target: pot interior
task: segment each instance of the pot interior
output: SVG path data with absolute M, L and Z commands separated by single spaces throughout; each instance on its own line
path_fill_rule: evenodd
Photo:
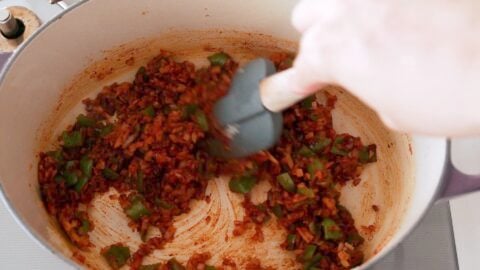
M 112 23 L 120 18 L 100 17 L 108 12 L 108 0 L 106 6 L 90 1 L 51 25 L 31 42 L 13 62 L 0 91 L 0 181 L 7 200 L 21 220 L 37 239 L 67 258 L 78 259 L 80 254 L 91 269 L 106 269 L 106 262 L 97 254 L 100 249 L 113 243 L 125 242 L 134 250 L 141 242 L 139 236 L 128 227 L 123 212 L 115 200 L 110 200 L 108 195 L 99 196 L 89 210 L 96 228 L 90 235 L 95 247 L 89 252 L 77 250 L 66 241 L 56 225 L 47 215 L 37 191 L 37 153 L 48 148 L 56 139 L 60 131 L 72 122 L 81 109 L 80 101 L 88 96 L 94 95 L 104 86 L 116 81 L 131 80 L 135 71 L 161 49 L 172 51 L 178 58 L 195 62 L 198 66 L 206 64 L 206 56 L 221 49 L 226 51 L 242 63 L 257 56 L 268 56 L 271 52 L 296 50 L 295 44 L 289 41 L 297 38 L 286 19 L 295 1 L 283 1 L 276 12 L 264 20 L 266 15 L 258 15 L 262 10 L 266 13 L 276 0 L 256 5 L 254 1 L 238 1 L 238 5 L 216 8 L 222 1 L 205 1 L 194 7 L 186 26 L 206 23 L 200 27 L 193 27 L 189 30 L 168 30 L 168 24 L 175 25 L 182 12 L 174 15 L 161 11 L 165 19 L 161 20 L 148 13 L 169 7 L 154 1 L 141 0 L 138 7 L 131 7 L 126 0 L 116 2 L 117 8 L 135 18 L 142 14 L 147 20 L 167 23 L 158 30 L 149 25 L 134 34 L 125 34 L 125 27 L 117 27 Z M 340 88 L 332 87 L 326 90 L 337 95 L 338 101 L 334 116 L 335 130 L 361 137 L 364 143 L 377 143 L 378 162 L 367 167 L 358 186 L 347 185 L 343 190 L 341 201 L 352 213 L 357 227 L 366 240 L 364 250 L 367 260 L 371 259 L 387 245 L 400 227 L 407 211 L 414 187 L 414 168 L 410 137 L 386 129 L 376 115 L 359 101 Z M 210 251 L 213 256 L 211 263 L 218 263 L 225 257 L 234 257 L 240 266 L 252 257 L 261 259 L 263 265 L 279 269 L 299 268 L 293 255 L 282 251 L 279 246 L 286 235 L 273 220 L 264 228 L 265 242 L 256 244 L 250 240 L 253 230 L 240 237 L 232 237 L 234 221 L 240 219 L 243 213 L 240 196 L 229 193 L 226 179 L 214 179 L 207 189 L 212 199 L 209 204 L 203 201 L 193 202 L 191 213 L 177 217 L 175 225 L 177 229 L 175 240 L 163 250 L 156 251 L 146 259 L 145 264 L 175 257 L 182 263 L 195 251 Z M 83 31 L 88 25 L 78 25 L 87 15 L 110 27 L 110 31 L 100 30 L 108 41 L 101 40 L 98 44 L 83 44 L 74 49 L 76 39 L 96 43 L 95 34 Z M 237 14 L 250 12 L 253 7 L 261 10 L 253 13 L 254 22 L 246 22 Z M 257 200 L 262 200 L 269 185 L 260 185 L 255 192 Z M 182 8 L 187 8 L 186 1 L 164 1 Z M 67 31 L 69 27 L 77 30 L 76 36 Z M 379 212 L 373 210 L 373 205 L 379 206 Z M 65 41 L 62 46 L 58 45 L 60 40 Z
M 353 214 L 357 227 L 366 241 L 364 248 L 367 260 L 381 249 L 395 233 L 408 206 L 408 194 L 411 187 L 411 155 L 408 151 L 409 137 L 394 133 L 384 127 L 374 113 L 353 97 L 340 88 L 332 87 L 326 90 L 338 96 L 337 108 L 334 112 L 334 124 L 337 132 L 345 132 L 361 137 L 365 143 L 376 143 L 378 147 L 378 162 L 367 167 L 362 176 L 362 181 L 358 186 L 348 185 L 343 189 L 342 202 Z M 39 149 L 44 150 L 53 143 L 65 127 L 72 123 L 83 107 L 80 101 L 87 96 L 95 95 L 104 85 L 125 80 L 132 80 L 137 69 L 158 53 L 160 48 L 172 51 L 181 59 L 195 62 L 198 66 L 206 65 L 206 56 L 221 49 L 233 55 L 234 59 L 243 63 L 256 57 L 269 55 L 280 50 L 295 50 L 294 44 L 284 41 L 280 41 L 268 36 L 223 30 L 206 32 L 200 31 L 172 32 L 157 39 L 136 41 L 108 51 L 101 61 L 95 62 L 76 78 L 63 94 L 61 104 L 46 123 L 41 133 Z M 214 179 L 206 191 L 212 197 L 210 202 L 199 201 L 193 203 L 191 213 L 177 217 L 175 225 L 177 229 L 175 240 L 164 249 L 155 252 L 147 258 L 145 263 L 153 263 L 175 257 L 180 261 L 186 261 L 196 251 L 208 251 L 214 255 L 210 262 L 220 264 L 224 257 L 234 257 L 239 265 L 253 257 L 260 258 L 265 265 L 280 269 L 291 269 L 297 267 L 294 256 L 281 250 L 280 245 L 284 240 L 286 235 L 273 219 L 264 229 L 265 241 L 261 243 L 252 241 L 253 229 L 238 238 L 232 236 L 235 220 L 242 220 L 243 210 L 241 205 L 242 197 L 229 191 L 228 186 L 228 179 Z M 116 191 L 97 197 L 89 211 L 96 228 L 90 235 L 95 248 L 88 252 L 80 251 L 66 244 L 61 236 L 55 233 L 56 228 L 52 228 L 50 238 L 64 248 L 60 249 L 70 258 L 74 251 L 86 258 L 86 263 L 92 268 L 103 269 L 107 266 L 98 254 L 101 248 L 119 242 L 128 243 L 132 250 L 136 250 L 142 242 L 138 234 L 127 227 L 128 220 L 116 200 L 109 197 Z M 258 202 L 266 199 L 267 184 L 262 184 L 256 190 L 254 200 Z M 127 60 L 134 58 L 134 64 L 126 65 Z M 376 212 L 372 205 L 378 206 L 380 210 Z M 251 246 L 255 246 L 255 253 L 251 252 Z M 187 36 L 190 42 L 185 42 Z

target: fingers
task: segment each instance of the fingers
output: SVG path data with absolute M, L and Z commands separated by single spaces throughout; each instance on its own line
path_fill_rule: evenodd
M 331 83 L 331 78 L 329 78 L 328 72 L 326 67 L 329 66 L 328 62 L 330 62 L 329 47 L 326 40 L 322 40 L 320 31 L 318 31 L 318 26 L 314 28 L 311 28 L 305 32 L 301 39 L 299 52 L 294 62 L 293 68 L 295 71 L 296 76 L 291 79 L 291 83 L 295 84 L 294 91 L 300 93 L 311 93 L 315 91 L 314 87 L 318 82 Z
M 298 96 L 307 96 L 326 84 L 335 84 L 341 86 L 376 111 L 386 125 L 397 130 L 433 135 L 480 134 L 480 117 L 478 117 L 478 99 L 470 97 L 478 94 L 477 87 L 478 78 L 472 65 L 472 56 L 465 57 L 465 44 L 475 44 L 473 36 L 463 34 L 462 29 L 470 29 L 472 21 L 462 10 L 458 11 L 458 16 L 451 15 L 460 7 L 457 3 L 449 7 L 451 1 L 440 1 L 443 6 L 432 0 L 418 8 L 418 3 L 369 0 L 360 1 L 348 0 L 303 0 L 294 10 L 292 21 L 294 25 L 302 34 L 298 55 L 291 70 L 278 74 L 277 87 L 285 86 Z M 461 109 L 452 109 L 455 104 L 462 104 Z M 468 98 L 458 93 L 468 93 Z M 447 37 L 456 36 L 453 41 Z M 426 7 L 433 8 L 428 13 Z
M 263 105 L 271 111 L 280 111 L 292 105 L 298 101 L 316 92 L 328 84 L 332 82 L 329 70 L 334 65 L 330 64 L 332 55 L 337 55 L 332 50 L 341 48 L 337 46 L 332 47 L 330 41 L 333 39 L 322 39 L 321 37 L 324 32 L 319 30 L 321 26 L 315 26 L 306 31 L 302 37 L 299 54 L 296 59 L 292 68 L 273 75 L 263 81 L 261 85 L 261 96 Z
M 302 33 L 312 26 L 316 23 L 326 23 L 340 17 L 340 15 L 344 10 L 344 2 L 340 0 L 302 0 L 296 7 L 293 12 L 292 19 L 292 23 L 297 30 Z
M 277 83 L 285 85 L 300 96 L 307 96 L 317 91 L 322 87 L 328 84 L 335 84 L 344 87 L 374 109 L 378 109 L 378 96 L 370 86 L 372 76 L 368 76 L 368 72 L 375 72 L 371 68 L 371 48 L 369 48 L 369 42 L 373 35 L 366 30 L 373 20 L 364 17 L 359 6 L 346 0 L 304 0 L 295 8 L 292 19 L 294 26 L 303 34 L 301 39 L 299 52 L 291 70 L 283 73 L 279 73 Z M 391 128 L 398 129 L 398 122 L 378 111 L 383 121 Z
M 308 81 L 304 79 L 303 74 L 299 74 L 295 69 L 292 68 L 287 70 L 277 73 L 262 81 L 260 87 L 260 95 L 264 106 L 271 111 L 275 112 L 279 112 L 291 106 L 297 102 L 305 98 L 314 93 L 325 85 L 321 81 L 313 80 Z
M 355 57 L 360 57 L 360 54 L 353 55 L 355 50 L 355 43 L 352 39 L 352 36 L 349 34 L 351 30 L 342 23 L 325 25 L 317 24 L 307 30 L 303 35 L 300 44 L 299 52 L 295 60 L 293 68 L 297 74 L 291 83 L 296 85 L 294 91 L 301 93 L 311 93 L 315 91 L 319 83 L 326 84 L 336 84 L 340 83 L 339 78 L 343 78 L 343 73 L 351 73 L 356 64 L 351 61 L 356 61 Z

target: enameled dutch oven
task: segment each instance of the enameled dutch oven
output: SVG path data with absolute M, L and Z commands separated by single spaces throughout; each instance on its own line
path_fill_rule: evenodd
M 95 199 L 89 210 L 96 229 L 89 235 L 95 246 L 90 252 L 77 250 L 65 240 L 54 221 L 48 216 L 39 196 L 37 181 L 38 152 L 55 142 L 59 133 L 81 109 L 80 100 L 98 92 L 102 86 L 115 81 L 131 79 L 135 70 L 162 49 L 173 51 L 179 58 L 193 61 L 198 65 L 206 64 L 205 57 L 215 51 L 225 50 L 241 62 L 280 50 L 295 51 L 299 36 L 290 23 L 290 14 L 297 0 L 161 0 L 93 0 L 82 2 L 45 25 L 16 51 L 4 68 L 0 84 L 0 186 L 3 199 L 20 225 L 43 246 L 75 266 L 79 254 L 85 256 L 87 268 L 104 269 L 107 265 L 98 253 L 101 248 L 117 242 L 125 242 L 134 250 L 141 242 L 139 236 L 130 229 L 119 205 L 106 194 Z M 366 241 L 363 247 L 367 261 L 357 269 L 365 269 L 377 262 L 403 240 L 422 218 L 430 206 L 439 198 L 456 195 L 477 189 L 480 185 L 476 177 L 463 175 L 452 167 L 449 156 L 449 143 L 446 139 L 414 137 L 387 130 L 374 113 L 344 90 L 333 87 L 327 90 L 336 94 L 339 100 L 333 116 L 336 130 L 360 136 L 365 143 L 376 143 L 378 147 L 378 162 L 369 166 L 362 175 L 362 182 L 356 187 L 348 185 L 343 189 L 341 201 L 351 212 Z M 272 221 L 264 228 L 265 242 L 253 243 L 247 234 L 241 237 L 232 238 L 233 222 L 242 216 L 241 197 L 230 193 L 224 179 L 214 179 L 206 190 L 213 197 L 209 203 L 202 201 L 192 203 L 192 212 L 176 219 L 177 234 L 173 242 L 146 259 L 146 263 L 167 260 L 173 256 L 183 262 L 195 251 L 209 251 L 213 255 L 212 263 L 220 263 L 223 257 L 233 256 L 239 266 L 252 257 L 260 259 L 263 264 L 278 269 L 298 269 L 294 256 L 279 249 L 286 234 Z M 254 201 L 265 199 L 266 184 L 255 188 Z M 380 206 L 378 213 L 372 209 L 372 205 Z M 371 226 L 368 231 L 361 228 Z

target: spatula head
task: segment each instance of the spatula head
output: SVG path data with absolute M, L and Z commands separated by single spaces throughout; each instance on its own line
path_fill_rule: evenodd
M 216 118 L 224 133 L 230 140 L 227 151 L 220 151 L 222 156 L 227 157 L 243 157 L 271 147 L 277 142 L 280 137 L 282 131 L 283 121 L 282 114 L 269 111 L 262 104 L 260 96 L 260 81 L 275 72 L 275 68 L 272 62 L 266 59 L 261 58 L 253 61 L 238 70 L 233 79 L 231 87 L 227 95 L 221 99 L 215 104 L 214 111 Z

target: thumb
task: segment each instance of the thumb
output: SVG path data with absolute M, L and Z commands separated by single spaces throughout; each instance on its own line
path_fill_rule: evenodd
M 325 75 L 327 75 L 325 66 L 330 66 L 325 64 L 326 56 L 323 56 L 322 48 L 324 47 L 325 39 L 318 39 L 318 32 L 313 27 L 305 32 L 301 40 L 299 53 L 293 64 L 293 67 L 284 71 L 275 74 L 263 80 L 260 85 L 260 95 L 264 106 L 271 111 L 279 112 L 283 110 L 323 88 L 326 84 L 332 82 Z
M 356 74 L 359 68 L 359 63 L 368 63 L 360 43 L 356 42 L 354 27 L 350 24 L 345 24 L 340 21 L 336 23 L 332 22 L 325 24 L 316 24 L 305 31 L 301 39 L 299 53 L 293 64 L 292 68 L 276 74 L 264 80 L 261 85 L 261 96 L 263 105 L 272 111 L 280 111 L 292 105 L 302 99 L 316 92 L 328 84 L 340 84 L 343 79 L 345 74 Z
M 260 94 L 263 105 L 271 111 L 278 112 L 283 110 L 314 93 L 325 85 L 317 80 L 317 79 L 301 72 L 294 67 L 273 75 L 263 80 L 260 85 Z

